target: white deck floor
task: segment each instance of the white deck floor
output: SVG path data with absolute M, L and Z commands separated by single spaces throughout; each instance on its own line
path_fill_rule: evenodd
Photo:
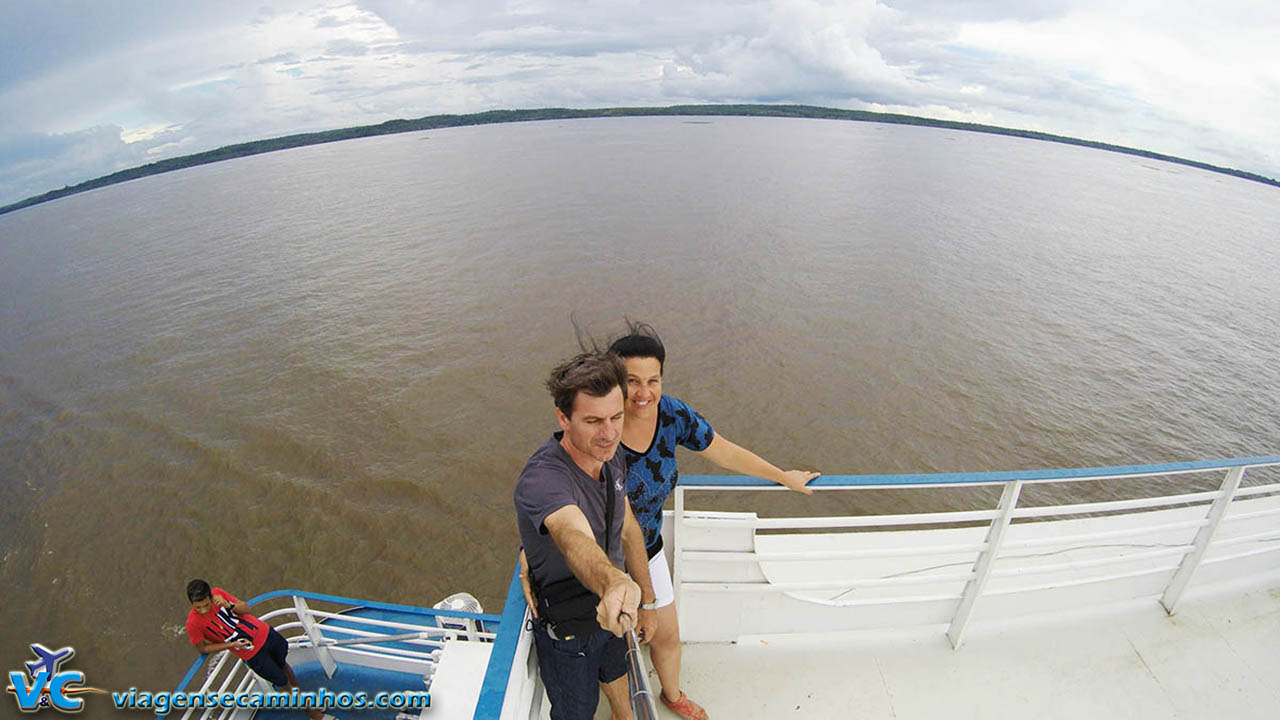
M 961 649 L 952 650 L 941 629 L 914 635 L 859 634 L 833 638 L 748 639 L 736 644 L 697 644 L 684 646 L 683 689 L 707 708 L 712 718 L 865 718 L 910 720 L 1028 718 L 1194 720 L 1280 717 L 1280 584 L 1269 589 L 1214 598 L 1188 597 L 1174 618 L 1167 616 L 1154 600 L 1091 618 L 1069 618 L 1000 629 L 973 625 Z M 596 717 L 608 717 L 607 704 L 603 703 Z M 659 717 L 676 717 L 660 706 Z

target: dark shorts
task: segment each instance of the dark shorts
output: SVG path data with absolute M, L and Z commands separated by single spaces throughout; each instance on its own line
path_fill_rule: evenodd
M 288 680 L 284 670 L 288 648 L 287 640 L 272 627 L 263 646 L 258 648 L 257 652 L 250 658 L 246 662 L 250 669 L 276 687 L 281 687 L 288 684 Z
M 570 720 L 589 719 L 594 716 L 599 700 L 599 682 L 609 683 L 626 674 L 626 641 L 602 630 L 587 636 L 580 636 L 567 640 L 555 640 L 550 637 L 542 623 L 536 623 L 534 634 L 541 677 L 551 703 L 550 716 L 553 720 Z

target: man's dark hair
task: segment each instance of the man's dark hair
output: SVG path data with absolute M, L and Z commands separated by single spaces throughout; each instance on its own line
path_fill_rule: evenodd
M 627 334 L 614 340 L 611 344 L 609 350 L 622 358 L 649 357 L 655 358 L 659 361 L 661 373 L 665 363 L 665 348 L 656 331 L 653 327 L 645 323 L 627 320 Z
M 193 579 L 187 585 L 186 590 L 189 601 L 193 604 L 204 600 L 211 596 L 211 589 L 209 584 L 205 581 L 201 579 Z
M 609 394 L 615 386 L 621 388 L 623 399 L 627 397 L 626 372 L 624 362 L 616 354 L 592 350 L 581 353 L 553 368 L 546 384 L 556 406 L 567 418 L 571 416 L 576 396 L 580 391 L 594 397 L 602 397 Z

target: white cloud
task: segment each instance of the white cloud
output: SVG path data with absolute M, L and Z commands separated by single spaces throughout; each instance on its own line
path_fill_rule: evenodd
M 167 132 L 173 132 L 181 128 L 180 126 L 172 125 L 150 125 L 152 126 L 140 127 L 130 130 L 122 130 L 120 133 L 121 140 L 127 144 L 152 140 Z M 152 148 L 147 152 L 154 153 L 156 149 Z
M 217 76 L 201 78 L 180 82 L 167 88 L 168 92 L 176 93 L 187 90 L 198 89 L 210 89 L 221 85 L 225 85 L 235 82 L 229 75 L 219 75 Z
M 1125 138 L 1124 142 L 1177 155 L 1203 155 L 1204 129 L 1218 135 L 1221 155 L 1249 159 L 1247 169 L 1274 174 L 1280 167 L 1280 151 L 1276 148 L 1275 117 L 1280 108 L 1280 64 L 1273 62 L 1275 34 L 1280 15 L 1274 4 L 1235 2 L 1190 5 L 1139 0 L 1118 4 L 1084 4 L 1055 19 L 1026 23 L 1006 21 L 963 23 L 955 39 L 958 44 L 995 54 L 996 64 L 1004 67 L 1032 61 L 1043 68 L 1042 75 L 1087 77 L 1089 88 L 1127 101 L 1095 127 L 1069 122 L 1062 132 L 1080 128 L 1104 139 Z M 1258 148 L 1253 153 L 1238 154 L 1245 147 Z
M 37 134 L 21 135 L 0 141 L 0 187 L 8 190 L 12 201 L 72 184 L 67 178 L 78 178 L 75 182 L 88 178 L 82 176 L 87 168 L 91 177 L 147 162 L 141 144 L 131 146 L 123 141 L 120 127 L 100 126 L 65 134 L 41 135 Z

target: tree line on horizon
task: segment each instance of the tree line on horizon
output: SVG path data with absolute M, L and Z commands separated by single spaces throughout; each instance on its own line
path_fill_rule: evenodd
M 1258 174 L 1134 148 L 1034 131 L 905 115 L 801 105 L 686 105 L 662 107 L 634 107 L 587 109 L 553 108 L 512 110 L 494 110 L 462 115 L 444 114 L 412 119 L 396 119 L 377 124 L 285 136 L 224 146 L 208 151 L 171 158 L 131 168 L 51 191 L 0 207 L 1 214 L 97 188 L 194 166 L 292 148 L 373 136 L 462 126 L 564 119 L 646 116 L 754 116 L 828 119 L 924 126 L 1005 135 L 1075 145 L 1171 162 L 1279 187 L 1280 181 Z

